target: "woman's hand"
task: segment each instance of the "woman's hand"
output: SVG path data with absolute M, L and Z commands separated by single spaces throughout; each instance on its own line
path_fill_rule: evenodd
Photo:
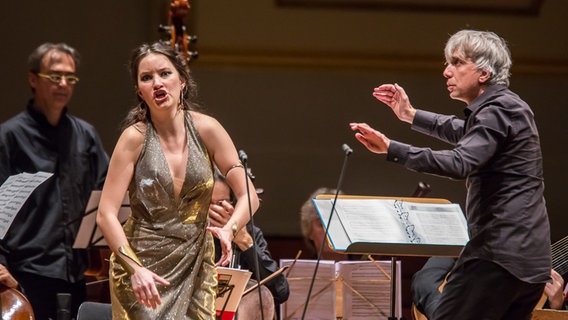
M 135 272 L 130 278 L 132 286 L 132 289 L 139 303 L 144 305 L 155 310 L 157 306 L 161 304 L 160 296 L 156 286 L 156 282 L 157 282 L 167 287 L 170 283 L 168 281 L 145 268 L 141 267 L 137 267 Z
M 230 263 L 232 256 L 232 245 L 231 245 L 233 238 L 233 232 L 227 224 L 222 228 L 213 226 L 207 227 L 207 231 L 211 232 L 212 234 L 220 240 L 222 250 L 222 254 L 220 259 L 215 265 L 215 267 L 220 266 L 226 266 Z

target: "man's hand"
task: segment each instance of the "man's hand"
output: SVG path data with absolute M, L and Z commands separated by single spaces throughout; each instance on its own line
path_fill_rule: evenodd
M 554 270 L 551 270 L 551 275 L 553 282 L 551 283 L 546 283 L 544 291 L 549 301 L 549 305 L 551 309 L 556 309 L 558 310 L 563 308 L 564 304 L 564 281 L 562 277 L 559 273 Z
M 0 264 L 0 283 L 4 284 L 6 287 L 11 288 L 17 288 L 18 286 L 18 281 L 13 277 L 9 271 L 4 265 Z
M 412 106 L 409 101 L 409 99 L 403 88 L 395 84 L 384 84 L 374 89 L 373 96 L 378 100 L 382 102 L 391 108 L 397 117 L 402 121 L 412 124 L 416 110 Z
M 226 225 L 232 215 L 234 211 L 233 205 L 227 201 L 223 200 L 216 204 L 210 204 L 209 213 L 210 220 L 211 222 L 211 226 L 221 228 Z M 252 245 L 253 241 L 251 236 L 244 226 L 237 234 L 233 241 L 243 252 Z
M 375 130 L 365 123 L 350 123 L 350 128 L 354 131 L 358 131 L 355 135 L 356 139 L 360 142 L 370 151 L 379 154 L 383 154 L 387 153 L 390 144 L 390 140 L 383 134 L 376 130 Z
M 214 204 L 210 204 L 209 210 L 209 214 L 211 226 L 221 228 L 226 225 L 233 213 L 235 209 L 231 203 L 225 200 L 223 200 Z

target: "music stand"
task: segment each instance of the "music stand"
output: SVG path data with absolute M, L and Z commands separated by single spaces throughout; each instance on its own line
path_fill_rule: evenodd
M 75 239 L 73 246 L 74 249 L 85 249 L 97 246 L 108 246 L 101 231 L 96 224 L 96 217 L 99 205 L 101 194 L 101 190 L 96 190 L 92 192 L 86 207 L 85 212 L 82 218 L 78 233 Z M 118 213 L 118 218 L 122 225 L 125 223 L 130 214 L 130 204 L 128 194 L 126 194 L 124 198 Z
M 339 253 L 350 254 L 367 254 L 391 256 L 391 274 L 396 275 L 396 256 L 446 256 L 457 257 L 469 239 L 467 231 L 467 222 L 459 206 L 445 199 L 405 197 L 389 197 L 341 195 L 337 200 L 335 212 L 328 227 L 327 225 L 331 211 L 331 203 L 334 195 L 319 195 L 313 201 L 324 227 L 328 229 L 328 243 L 333 250 Z M 391 316 L 387 319 L 392 320 L 397 319 L 394 312 L 396 284 L 393 277 L 391 284 Z
M 230 320 L 234 319 L 236 313 L 247 284 L 252 274 L 250 271 L 246 270 L 222 267 L 217 267 L 218 278 L 217 295 L 215 302 L 216 315 L 216 319 L 221 320 Z

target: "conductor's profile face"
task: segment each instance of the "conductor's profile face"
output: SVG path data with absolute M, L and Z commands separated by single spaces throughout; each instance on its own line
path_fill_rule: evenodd
M 456 50 L 450 60 L 446 62 L 446 67 L 443 73 L 444 77 L 447 79 L 446 83 L 449 94 L 452 99 L 462 101 L 469 104 L 478 96 L 483 92 L 483 87 L 487 81 L 488 73 L 479 69 L 475 64 L 473 60 L 459 55 Z

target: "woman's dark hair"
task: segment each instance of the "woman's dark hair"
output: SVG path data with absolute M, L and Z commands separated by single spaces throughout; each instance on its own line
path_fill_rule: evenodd
M 160 42 L 155 42 L 150 44 L 143 44 L 135 49 L 132 53 L 129 63 L 129 69 L 131 78 L 134 84 L 135 94 L 139 103 L 131 109 L 123 121 L 121 127 L 122 130 L 140 121 L 146 122 L 150 120 L 150 114 L 148 111 L 148 107 L 141 97 L 137 94 L 138 90 L 137 84 L 139 67 L 141 60 L 151 54 L 160 54 L 166 57 L 172 64 L 179 74 L 185 85 L 182 90 L 182 110 L 199 110 L 202 108 L 196 103 L 197 93 L 197 86 L 191 74 L 184 58 L 170 46 Z

